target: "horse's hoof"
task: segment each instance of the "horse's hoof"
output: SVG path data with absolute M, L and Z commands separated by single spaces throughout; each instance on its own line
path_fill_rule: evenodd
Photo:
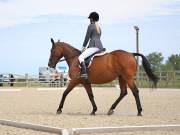
M 95 112 L 94 111 L 89 114 L 95 116 Z
M 142 116 L 142 114 L 140 112 L 136 115 L 138 116 Z
M 107 114 L 110 115 L 112 115 L 114 112 L 114 110 L 110 109 Z
M 57 110 L 56 114 L 58 114 L 58 115 L 62 113 L 62 111 L 61 110 Z

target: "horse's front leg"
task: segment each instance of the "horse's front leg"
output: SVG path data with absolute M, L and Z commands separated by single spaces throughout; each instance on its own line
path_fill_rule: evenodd
M 62 113 L 62 109 L 64 105 L 65 100 L 67 95 L 72 91 L 75 86 L 79 84 L 77 80 L 71 80 L 67 88 L 64 92 L 59 106 L 57 110 L 57 114 L 61 114 Z
M 84 84 L 84 88 L 85 88 L 87 93 L 92 105 L 93 109 L 91 113 L 89 114 L 94 115 L 95 115 L 96 110 L 97 112 L 97 107 L 95 101 L 94 100 L 94 96 L 92 91 L 91 84 Z

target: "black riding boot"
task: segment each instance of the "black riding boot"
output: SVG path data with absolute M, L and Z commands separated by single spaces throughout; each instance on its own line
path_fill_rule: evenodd
M 86 67 L 85 62 L 81 62 L 80 64 L 81 68 L 81 76 L 80 77 L 85 80 L 87 80 L 88 76 L 87 75 L 87 71 Z

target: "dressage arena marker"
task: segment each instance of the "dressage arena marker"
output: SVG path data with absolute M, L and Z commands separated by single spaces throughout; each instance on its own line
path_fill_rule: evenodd
M 156 131 L 161 130 L 165 131 L 170 130 L 180 130 L 180 125 L 153 125 L 135 126 L 130 126 L 112 127 L 101 127 L 83 128 L 78 128 L 66 129 L 55 127 L 48 126 L 35 124 L 27 123 L 18 122 L 9 120 L 1 119 L 0 120 L 0 124 L 3 125 L 15 127 L 19 128 L 30 129 L 32 130 L 45 132 L 54 133 L 61 135 L 76 135 L 83 134 L 100 133 L 106 133 L 123 132 L 129 132 L 146 131 Z
M 21 91 L 21 89 L 0 89 L 0 92 L 16 92 Z
M 29 129 L 37 131 L 40 131 L 52 133 L 56 133 L 60 135 L 69 135 L 69 133 L 66 129 L 54 127 L 42 125 L 37 124 L 25 123 L 13 121 L 10 120 L 0 119 L 0 124 L 3 125 L 15 127 L 20 128 Z

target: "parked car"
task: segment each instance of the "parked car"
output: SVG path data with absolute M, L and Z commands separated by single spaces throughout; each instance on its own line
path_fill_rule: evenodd
M 3 82 L 10 82 L 9 77 L 9 75 L 3 75 Z

